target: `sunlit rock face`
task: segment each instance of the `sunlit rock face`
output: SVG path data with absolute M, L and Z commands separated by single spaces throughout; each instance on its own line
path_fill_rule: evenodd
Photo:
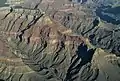
M 103 8 L 102 7 L 101 4 L 105 6 L 109 3 L 105 4 L 107 0 L 105 2 L 101 0 L 95 1 L 97 0 L 82 0 L 78 1 L 76 0 L 71 2 L 67 0 L 34 0 L 34 2 L 31 0 L 26 0 L 19 8 L 15 5 L 10 8 L 8 7 L 0 8 L 0 39 L 1 37 L 0 44 L 0 79 L 7 81 L 39 81 L 37 80 L 44 81 L 120 81 L 119 73 L 120 63 L 119 52 L 120 54 L 119 47 L 119 24 L 115 24 L 111 22 L 107 22 L 99 16 L 95 12 L 98 8 L 102 8 L 104 12 L 106 12 L 101 14 L 114 13 L 110 11 L 115 8 L 118 4 L 117 0 L 116 0 L 116 4 L 109 9 Z M 115 2 L 110 0 L 111 5 Z M 114 17 L 113 15 L 109 15 L 110 17 Z M 100 3 L 100 5 L 96 5 Z
M 37 21 L 38 16 L 35 18 L 37 22 L 34 21 L 34 16 L 30 15 L 15 13 L 14 11 L 7 15 L 2 13 L 9 13 L 9 11 L 3 11 L 0 13 L 1 23 L 1 35 L 2 39 L 7 45 L 7 47 L 3 46 L 2 46 L 3 42 L 1 42 L 1 45 L 2 49 L 0 50 L 5 52 L 2 52 L 1 51 L 1 56 L 3 56 L 5 57 L 1 57 L 1 66 L 1 74 L 0 78 L 6 80 L 18 81 L 20 80 L 24 81 L 28 80 L 27 81 L 31 80 L 32 81 L 41 79 L 39 80 L 44 81 L 44 80 L 48 81 L 55 80 L 59 80 L 60 78 L 64 79 L 66 75 L 67 71 L 68 68 L 71 61 L 72 57 L 76 55 L 76 51 L 78 46 L 85 42 L 84 39 L 84 38 L 77 36 L 73 36 L 71 35 L 72 33 L 70 29 L 67 29 L 63 26 L 53 21 L 47 16 L 41 16 Z M 56 72 L 57 71 L 61 72 L 62 76 L 61 75 L 56 73 L 54 76 L 51 72 L 51 71 Z M 51 75 L 47 75 L 46 72 L 50 74 Z M 8 69 L 11 69 L 9 72 Z M 8 48 L 8 49 L 5 48 L 9 47 Z M 2 55 L 2 54 L 3 53 L 5 54 Z M 59 78 L 59 79 L 57 78 L 58 76 Z M 33 77 L 36 76 L 35 78 Z M 49 77 L 52 76 L 54 77 Z
M 57 1 L 54 1 L 54 2 L 51 6 L 50 4 L 47 10 L 46 11 L 46 12 L 52 19 L 57 21 L 66 27 L 72 29 L 75 34 L 84 36 L 85 37 L 89 38 L 89 39 L 94 46 L 102 48 L 105 50 L 111 53 L 116 53 L 114 54 L 119 55 L 119 44 L 118 40 L 119 36 L 118 37 L 119 30 L 119 25 L 120 25 L 119 21 L 119 17 L 116 16 L 119 16 L 119 12 L 111 12 L 111 9 L 115 11 L 117 11 L 119 10 L 119 6 L 118 8 L 114 6 L 116 8 L 112 8 L 112 4 L 114 3 L 118 3 L 120 2 L 116 0 L 116 2 L 112 1 L 108 1 L 108 4 L 111 3 L 111 5 L 107 5 L 107 0 L 105 2 L 100 1 L 87 1 L 86 4 L 74 4 L 67 2 L 63 4 L 64 5 L 60 7 L 59 5 L 62 5 L 62 3 L 58 5 L 54 5 L 57 4 Z M 94 5 L 95 4 L 99 4 L 99 3 L 103 5 Z M 115 31 L 113 30 L 118 30 L 118 31 L 113 32 Z M 92 5 L 89 4 L 89 2 L 92 4 Z M 93 4 L 94 7 L 92 7 Z M 101 33 L 102 31 L 102 34 L 100 34 Z M 110 44 L 112 43 L 113 45 Z M 115 9 L 117 10 L 114 10 Z M 98 33 L 99 31 L 99 34 Z M 111 40 L 113 41 L 110 41 Z

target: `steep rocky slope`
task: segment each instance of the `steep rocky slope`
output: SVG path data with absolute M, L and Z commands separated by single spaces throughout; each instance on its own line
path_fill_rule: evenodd
M 0 50 L 0 65 L 1 63 L 0 72 L 0 79 L 7 81 L 120 81 L 119 73 L 120 69 L 119 46 L 119 25 L 114 25 L 113 23 L 109 23 L 105 21 L 98 17 L 94 11 L 102 5 L 96 6 L 90 6 L 87 0 L 83 4 L 82 2 L 78 4 L 64 0 L 55 0 L 57 1 L 51 0 L 35 0 L 35 2 L 30 5 L 28 5 L 32 2 L 26 0 L 26 2 L 21 5 L 25 8 L 19 8 L 15 7 L 11 8 L 7 7 L 1 8 L 0 17 L 0 38 L 1 36 L 0 45 L 1 45 Z M 98 1 L 92 0 L 96 3 L 102 3 Z M 95 9 L 92 8 L 95 7 Z
M 7 15 L 2 13 L 9 13 L 9 11 L 3 11 L 0 16 L 1 20 L 1 40 L 5 42 L 1 42 L 1 46 L 3 44 L 1 51 L 5 51 L 1 53 L 3 57 L 1 57 L 1 78 L 5 80 L 9 80 L 16 81 L 20 80 L 24 81 L 28 80 L 29 81 L 30 79 L 34 81 L 34 80 L 41 79 L 42 76 L 45 80 L 49 79 L 52 81 L 61 77 L 63 80 L 64 78 L 67 70 L 70 63 L 71 58 L 76 54 L 77 47 L 84 42 L 82 37 L 75 36 L 69 35 L 71 34 L 71 30 L 69 30 L 60 25 L 56 23 L 51 21 L 48 16 L 41 17 L 41 19 L 37 20 L 37 22 L 32 24 L 33 19 L 32 18 L 32 17 L 35 18 L 31 15 L 26 15 L 26 17 L 23 13 L 22 15 L 14 12 L 12 12 L 6 16 Z M 54 70 L 58 70 L 63 75 L 54 75 L 53 76 Z M 27 25 L 31 24 L 30 27 Z M 48 75 L 48 71 L 49 73 L 51 75 Z M 53 71 L 51 74 L 52 69 Z M 6 46 L 6 47 L 4 46 L 5 44 Z M 33 77 L 36 76 L 36 78 Z
M 95 46 L 103 49 L 111 53 L 114 53 L 119 56 L 120 51 L 119 50 L 119 32 L 120 21 L 118 17 L 115 17 L 116 16 L 114 15 L 119 16 L 120 13 L 115 11 L 114 8 L 108 7 L 107 9 L 107 6 L 105 4 L 107 1 L 105 2 L 103 0 L 103 4 L 102 2 L 95 2 L 96 4 L 100 3 L 104 5 L 102 6 L 94 6 L 97 8 L 91 7 L 90 2 L 85 4 L 75 4 L 71 6 L 72 3 L 67 3 L 62 7 L 53 7 L 56 5 L 52 4 L 48 9 L 48 12 L 46 11 L 51 17 L 52 19 L 57 21 L 66 27 L 72 29 L 75 34 L 81 35 L 85 37 L 89 38 L 90 42 Z M 110 11 L 112 9 L 114 10 L 114 12 Z M 113 4 L 114 2 L 112 2 L 108 1 L 109 2 Z M 115 1 L 117 2 L 115 3 L 119 3 L 119 1 Z M 55 1 L 56 3 L 57 5 L 57 1 Z M 119 10 L 119 8 L 115 10 Z M 117 19 L 112 18 L 114 17 Z M 67 6 L 67 7 L 64 6 L 68 5 Z M 98 9 L 102 9 L 100 10 Z M 102 10 L 103 9 L 103 12 Z

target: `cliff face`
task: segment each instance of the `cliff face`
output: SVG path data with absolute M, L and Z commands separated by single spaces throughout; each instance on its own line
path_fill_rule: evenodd
M 120 15 L 119 12 L 116 12 L 119 10 L 119 6 L 117 7 L 112 7 L 112 4 L 115 3 L 115 4 L 119 3 L 119 1 L 113 2 L 115 1 L 109 1 L 105 0 L 105 2 L 103 1 L 90 1 L 85 3 L 87 4 L 79 4 L 69 3 L 65 2 L 64 4 L 58 4 L 60 5 L 64 5 L 60 7 L 59 6 L 54 4 L 55 2 L 57 5 L 57 1 L 56 1 L 51 5 L 49 5 L 49 7 L 46 11 L 47 14 L 50 15 L 51 18 L 66 27 L 72 29 L 73 32 L 78 35 L 81 35 L 88 38 L 93 45 L 97 47 L 101 48 L 109 52 L 110 53 L 115 53 L 118 57 L 120 52 L 119 49 L 119 44 L 120 46 L 118 39 L 119 41 L 119 32 L 120 20 L 118 16 Z M 92 7 L 93 6 L 89 4 L 91 3 L 94 6 L 95 2 L 97 4 L 102 4 L 98 6 Z M 111 5 L 106 5 L 109 4 L 110 4 L 111 2 Z
M 74 36 L 71 35 L 72 33 L 70 29 L 67 29 L 53 21 L 51 21 L 49 17 L 45 16 L 42 17 L 37 20 L 33 20 L 36 18 L 34 16 L 30 15 L 19 14 L 17 13 L 11 12 L 7 15 L 2 13 L 9 13 L 9 11 L 3 11 L 0 16 L 1 20 L 1 51 L 4 51 L 2 52 L 1 53 L 1 74 L 0 78 L 7 80 L 18 81 L 19 79 L 23 81 L 26 80 L 37 80 L 42 78 L 44 80 L 60 80 L 64 79 L 70 64 L 72 57 L 76 55 L 76 53 L 77 47 L 83 43 L 84 43 L 85 38 L 84 40 L 82 37 Z M 52 73 L 57 72 L 55 75 Z M 60 72 L 61 74 L 61 75 L 59 74 Z M 36 78 L 33 77 L 36 76 Z
M 1 8 L 0 17 L 0 60 L 1 67 L 0 68 L 0 79 L 7 81 L 45 81 L 120 81 L 119 72 L 120 64 L 119 59 L 120 61 L 119 54 L 119 28 L 116 28 L 120 25 L 113 25 L 112 23 L 108 23 L 99 18 L 94 12 L 94 10 L 88 5 L 88 1 L 82 4 L 74 4 L 70 2 L 63 0 L 55 0 L 57 1 L 51 0 L 35 0 L 35 2 L 28 7 L 30 1 L 25 0 L 27 1 L 21 5 L 25 8 L 16 8 L 15 6 L 12 8 Z M 98 2 L 94 0 L 97 4 Z

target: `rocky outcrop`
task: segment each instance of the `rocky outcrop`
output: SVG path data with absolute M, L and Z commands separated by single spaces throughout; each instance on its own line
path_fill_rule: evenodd
M 0 19 L 1 17 L 1 37 L 4 42 L 0 42 L 2 43 L 0 44 L 7 45 L 7 47 L 3 46 L 1 50 L 4 51 L 1 60 L 2 65 L 1 66 L 1 74 L 2 76 L 0 78 L 6 80 L 10 80 L 14 81 L 23 80 L 21 81 L 32 80 L 30 81 L 39 80 L 44 81 L 44 80 L 49 81 L 53 81 L 55 80 L 60 81 L 67 80 L 67 81 L 70 79 L 66 79 L 69 77 L 69 71 L 70 71 L 74 70 L 71 68 L 78 68 L 73 66 L 75 63 L 81 59 L 88 59 L 88 61 L 84 62 L 85 61 L 81 61 L 82 65 L 77 65 L 81 67 L 77 69 L 79 72 L 81 68 L 83 64 L 84 65 L 90 61 L 91 61 L 92 57 L 94 51 L 91 50 L 91 57 L 89 57 L 89 59 L 82 55 L 77 55 L 78 46 L 80 48 L 85 46 L 79 46 L 83 44 L 85 39 L 81 37 L 77 36 L 72 36 L 71 34 L 72 32 L 61 25 L 53 21 L 51 21 L 49 17 L 45 16 L 36 17 L 31 15 L 19 14 L 12 11 L 14 10 L 10 10 L 10 12 L 5 11 L 1 12 Z M 88 56 L 89 52 L 86 46 L 85 47 L 85 52 Z M 74 75 L 78 75 L 76 72 Z M 10 55 L 12 57 L 7 57 Z M 3 12 L 5 13 L 7 14 L 3 14 Z M 38 20 L 36 19 L 39 18 Z M 71 80 L 73 79 L 72 77 Z
M 95 46 L 103 49 L 109 52 L 109 53 L 113 53 L 119 56 L 119 44 L 118 39 L 119 41 L 119 34 L 118 36 L 119 30 L 119 23 L 115 22 L 118 24 L 111 23 L 116 21 L 110 21 L 110 19 L 108 24 L 108 22 L 103 20 L 99 17 L 98 17 L 96 13 L 94 13 L 94 10 L 90 8 L 83 5 L 76 5 L 73 7 L 71 7 L 68 9 L 63 8 L 63 10 L 59 10 L 61 9 L 51 12 L 53 13 L 50 13 L 51 18 L 54 20 L 55 20 L 63 25 L 68 28 L 72 29 L 75 34 L 84 36 L 85 37 L 89 38 L 90 42 Z
M 116 27 L 119 25 L 114 25 L 110 23 L 107 23 L 98 18 L 91 8 L 83 4 L 79 5 L 80 4 L 72 4 L 68 2 L 64 5 L 62 1 L 55 0 L 57 1 L 48 1 L 48 3 L 43 1 L 36 5 L 30 6 L 33 8 L 25 8 L 21 9 L 11 8 L 3 9 L 0 13 L 0 35 L 1 39 L 0 44 L 1 45 L 0 54 L 1 58 L 0 59 L 1 66 L 0 71 L 0 79 L 8 81 L 12 80 L 13 81 L 39 81 L 37 80 L 44 81 L 109 81 L 120 81 L 119 74 L 119 66 L 120 68 L 119 55 L 119 28 Z M 59 1 L 60 5 L 56 5 Z M 47 7 L 43 7 L 46 3 Z
M 83 17 L 78 15 L 78 18 L 76 18 L 76 17 L 73 13 L 56 12 L 58 13 L 54 14 L 55 15 L 51 17 L 53 18 L 57 21 L 62 23 L 61 24 L 68 28 L 72 29 L 75 33 L 79 35 L 83 35 L 85 37 L 89 38 L 90 42 L 95 46 L 101 48 L 102 48 L 107 51 L 111 53 L 114 53 L 119 56 L 119 41 L 118 43 L 119 38 L 118 40 L 119 36 L 118 34 L 119 32 L 119 26 L 111 24 L 112 23 L 106 23 L 99 19 L 95 19 L 95 18 L 90 16 L 90 19 L 87 14 L 86 16 L 84 15 Z M 60 15 L 61 13 L 65 14 L 64 15 Z M 58 17 L 60 16 L 60 20 Z

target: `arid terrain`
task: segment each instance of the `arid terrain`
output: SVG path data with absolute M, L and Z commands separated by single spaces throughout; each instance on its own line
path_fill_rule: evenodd
M 119 43 L 120 37 L 120 1 L 118 0 L 33 0 L 2 0 L 0 4 L 0 81 L 120 81 L 120 41 Z

